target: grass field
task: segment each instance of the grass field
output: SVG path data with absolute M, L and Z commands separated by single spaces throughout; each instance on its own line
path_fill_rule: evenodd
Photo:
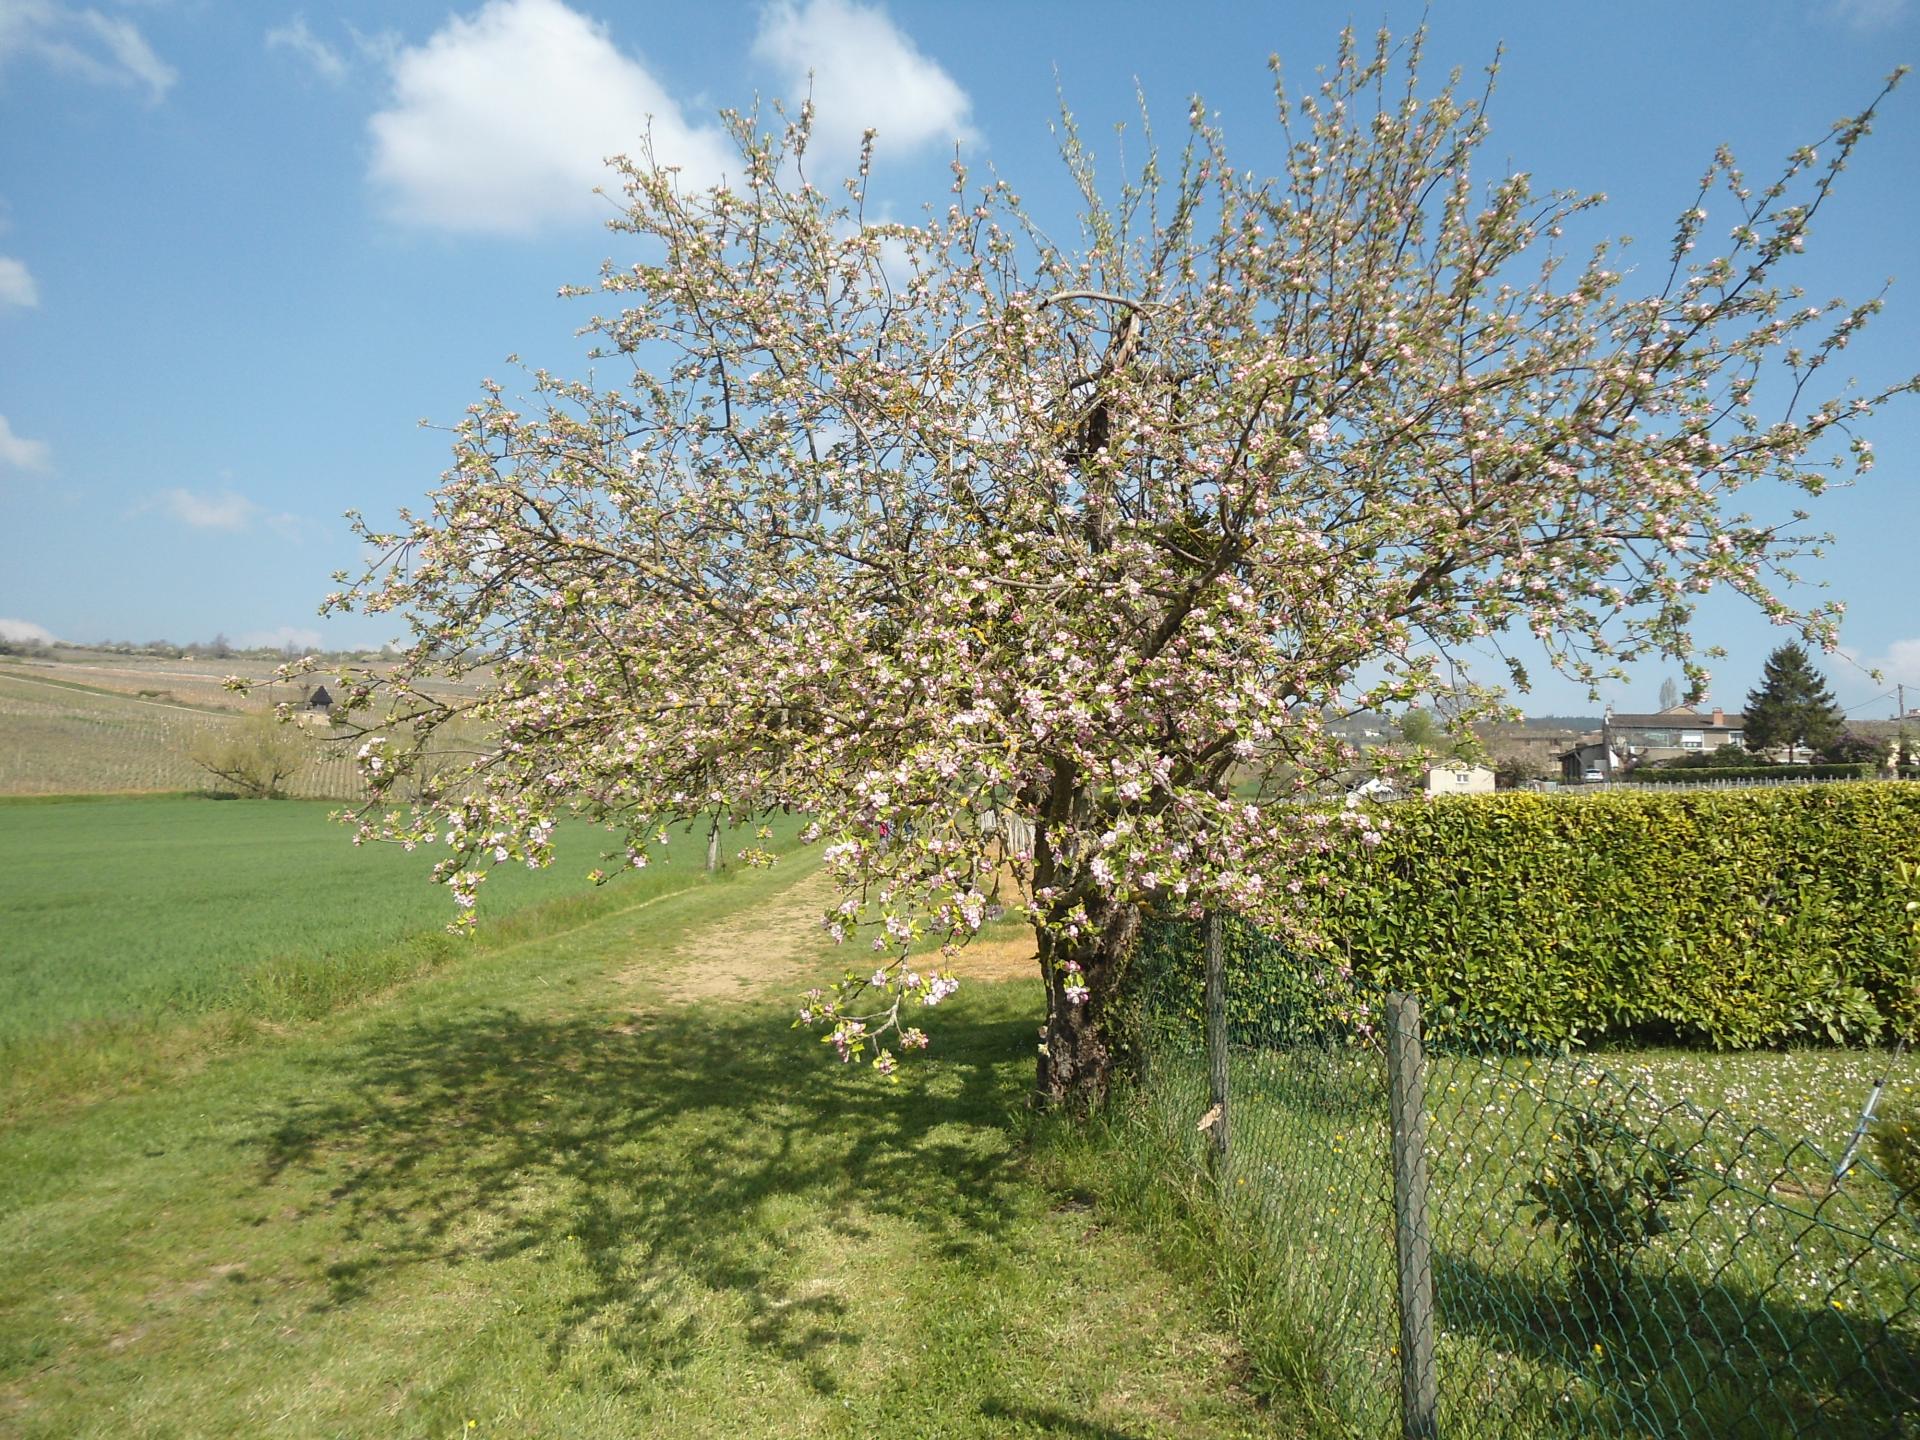
M 158 798 L 0 804 L 0 1076 L 0 1105 L 63 1088 L 83 1093 L 158 1051 L 207 1046 L 233 1027 L 311 1018 L 444 963 L 475 944 L 482 948 L 681 888 L 704 866 L 704 840 L 690 836 L 655 850 L 656 863 L 595 892 L 584 881 L 608 837 L 583 823 L 562 828 L 554 866 L 537 872 L 503 865 L 481 890 L 482 932 L 474 942 L 449 936 L 443 928 L 456 912 L 445 890 L 427 881 L 433 856 L 382 845 L 356 847 L 323 803 Z M 792 843 L 793 822 L 783 822 L 780 843 Z M 535 909 L 518 927 L 507 917 Z
M 838 966 L 816 923 L 826 892 L 804 858 L 714 881 L 682 872 L 688 888 L 476 948 L 358 1004 L 274 1026 L 209 1059 L 152 1069 L 95 1102 L 34 1111 L 0 1127 L 0 1432 L 26 1440 L 97 1436 L 660 1436 L 1243 1437 L 1293 1434 L 1290 1418 L 1258 1402 L 1265 1379 L 1140 1241 L 1034 1176 L 1018 1108 L 1030 1080 L 1037 983 L 969 984 L 939 1015 L 934 1050 L 892 1087 L 832 1062 L 787 1024 L 793 992 Z M 167 802 L 100 802 L 72 836 L 180 836 Z M 128 845 L 120 897 L 164 917 L 170 867 Z M 203 877 L 227 876 L 229 905 L 249 903 L 239 874 L 271 861 L 271 846 L 225 847 L 208 835 Z M 86 923 L 52 910 L 31 924 L 65 923 L 84 954 Z M 204 804 L 209 823 L 245 823 L 236 804 Z M 106 890 L 75 896 L 69 911 L 112 902 Z M 59 807 L 21 805 L 2 822 Z

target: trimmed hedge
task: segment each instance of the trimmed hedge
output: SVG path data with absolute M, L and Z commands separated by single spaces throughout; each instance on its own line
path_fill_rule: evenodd
M 1805 780 L 1861 780 L 1874 778 L 1878 767 L 1870 764 L 1845 764 L 1774 765 L 1749 767 L 1707 766 L 1664 768 L 1643 768 L 1628 772 L 1626 779 L 1634 783 L 1647 784 L 1690 783 L 1751 779 L 1790 782 Z
M 1304 868 L 1305 927 L 1327 946 L 1311 957 L 1243 925 L 1229 926 L 1230 1022 L 1242 1040 L 1303 1026 L 1314 1029 L 1388 988 L 1418 993 L 1436 1033 L 1550 1045 L 1608 1040 L 1697 1043 L 1723 1048 L 1871 1040 L 1891 1026 L 1907 1034 L 1920 1018 L 1920 948 L 1904 904 L 1915 896 L 1897 862 L 1920 866 L 1920 787 L 1892 784 L 1836 784 L 1720 792 L 1447 797 L 1389 807 L 1390 828 L 1379 847 L 1348 846 Z M 1200 949 L 1193 921 L 1150 923 L 1142 957 L 1147 994 L 1155 1005 L 1198 1014 Z

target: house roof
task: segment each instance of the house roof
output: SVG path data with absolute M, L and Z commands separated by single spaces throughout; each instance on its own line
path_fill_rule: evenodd
M 1507 723 L 1487 723 L 1473 726 L 1475 733 L 1488 743 L 1499 741 L 1552 740 L 1571 739 L 1590 732 L 1574 726 L 1560 726 L 1554 727 Z
M 1744 724 L 1744 714 L 1735 712 L 1723 712 L 1720 721 L 1716 723 L 1711 715 L 1682 710 L 1671 710 L 1649 714 L 1613 714 L 1608 723 L 1614 728 L 1654 728 L 1741 729 Z
M 1557 754 L 1555 758 L 1564 761 L 1568 759 L 1578 759 L 1587 751 L 1603 751 L 1608 748 L 1598 736 L 1589 736 L 1581 740 L 1571 748 Z

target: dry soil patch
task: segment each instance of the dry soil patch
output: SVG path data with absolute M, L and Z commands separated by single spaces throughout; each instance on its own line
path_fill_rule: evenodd
M 671 947 L 625 969 L 620 980 L 656 987 L 661 1005 L 681 1005 L 716 999 L 744 999 L 771 988 L 799 989 L 816 982 L 845 955 L 862 956 L 833 945 L 823 933 L 822 919 L 835 899 L 831 880 L 825 871 L 817 870 L 776 894 L 686 936 Z M 987 983 L 1031 978 L 1037 974 L 1037 951 L 1031 934 L 1013 938 L 975 941 L 948 962 L 929 955 L 916 962 L 925 967 L 937 965 L 965 980 Z

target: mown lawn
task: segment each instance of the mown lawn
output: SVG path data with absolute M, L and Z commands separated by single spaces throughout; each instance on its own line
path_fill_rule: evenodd
M 934 1052 L 893 1088 L 835 1064 L 786 1024 L 793 967 L 833 968 L 812 937 L 752 936 L 795 879 L 793 866 L 707 883 L 546 936 L 480 948 L 368 1002 L 265 1034 L 200 1067 L 156 1076 L 99 1102 L 31 1115 L 0 1133 L 0 1433 L 25 1437 L 112 1436 L 1230 1436 L 1292 1433 L 1247 1392 L 1239 1349 L 1135 1239 L 1034 1178 L 1019 1108 L 1030 1079 L 1037 985 L 968 986 L 942 1015 Z

